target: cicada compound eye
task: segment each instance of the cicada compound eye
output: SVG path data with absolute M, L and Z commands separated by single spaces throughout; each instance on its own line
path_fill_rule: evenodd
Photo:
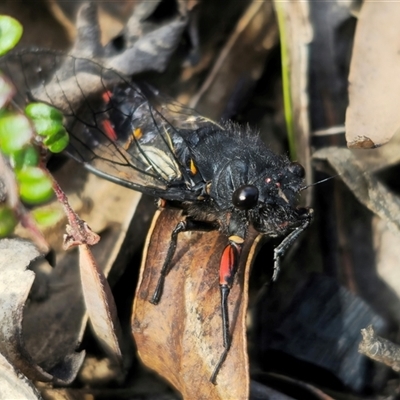
M 256 206 L 258 201 L 259 191 L 257 187 L 253 185 L 244 185 L 236 189 L 232 196 L 232 201 L 234 206 L 242 210 L 248 210 Z
M 305 176 L 305 170 L 303 166 L 297 162 L 291 162 L 288 167 L 289 171 L 295 175 L 301 178 L 304 178 Z

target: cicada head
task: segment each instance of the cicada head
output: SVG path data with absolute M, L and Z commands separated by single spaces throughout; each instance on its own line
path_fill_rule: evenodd
M 279 236 L 284 234 L 300 224 L 306 219 L 311 217 L 311 212 L 309 209 L 298 207 L 299 193 L 304 185 L 303 182 L 305 174 L 304 168 L 298 162 L 290 162 L 284 159 L 284 163 L 275 168 L 270 168 L 266 170 L 266 174 L 263 178 L 258 180 L 254 186 L 258 191 L 258 195 L 257 204 L 252 207 L 249 213 L 251 222 L 258 231 L 273 236 Z M 251 192 L 248 188 L 246 192 Z

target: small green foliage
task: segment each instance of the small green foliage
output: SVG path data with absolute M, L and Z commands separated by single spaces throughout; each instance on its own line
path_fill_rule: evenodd
M 50 119 L 32 119 L 33 124 L 35 129 L 35 132 L 39 135 L 45 137 L 50 137 L 53 135 L 57 134 L 60 129 L 64 127 L 63 126 L 59 121 L 54 121 Z
M 44 170 L 38 167 L 25 167 L 16 173 L 17 178 L 19 185 L 20 196 L 23 201 L 30 204 L 36 204 L 44 202 L 48 200 L 52 197 L 53 193 L 52 187 L 52 183 L 51 179 Z
M 39 204 L 48 200 L 52 197 L 53 193 L 52 179 L 45 170 L 39 167 L 40 159 L 37 144 L 41 142 L 52 152 L 62 151 L 68 143 L 68 135 L 62 124 L 63 120 L 63 114 L 53 107 L 40 103 L 32 103 L 26 107 L 26 114 L 4 110 L 15 93 L 15 89 L 8 79 L 0 72 L 0 152 L 5 155 L 14 171 L 19 189 L 20 199 L 28 204 Z M 6 16 L 0 16 L 0 57 L 16 45 L 22 34 L 22 26 L 13 18 Z M 0 204 L 0 238 L 11 234 L 18 221 L 15 211 L 5 204 Z M 59 218 L 60 210 L 48 210 L 46 211 L 36 211 L 35 216 L 39 224 L 49 225 Z M 34 141 L 35 134 L 40 135 L 43 139 Z
M 17 220 L 15 216 L 13 211 L 8 207 L 4 205 L 3 205 L 1 206 L 0 207 L 0 238 L 5 237 L 11 234 L 17 224 Z
M 63 120 L 63 114 L 57 109 L 53 107 L 43 103 L 31 103 L 25 107 L 25 112 L 27 116 L 34 120 L 40 119 L 44 119 L 62 122 Z
M 52 226 L 54 225 L 63 218 L 64 214 L 62 210 L 60 209 L 49 209 L 39 208 L 37 209 L 32 211 L 32 214 L 37 223 L 42 227 Z
M 10 16 L 0 15 L 0 57 L 6 53 L 10 50 L 15 47 L 22 35 L 23 31 L 22 25 L 16 20 Z
M 14 170 L 21 200 L 29 204 L 40 204 L 50 199 L 53 194 L 53 182 L 46 170 L 40 167 L 40 152 L 38 148 L 41 144 L 47 147 L 50 152 L 57 153 L 61 151 L 68 145 L 69 137 L 63 125 L 63 114 L 55 108 L 43 103 L 31 103 L 25 109 L 25 114 L 4 110 L 15 94 L 15 89 L 8 79 L 0 72 L 0 152 L 4 154 L 9 161 L 11 166 Z M 15 46 L 22 34 L 22 26 L 13 18 L 6 16 L 0 16 L 0 57 Z M 0 207 L 0 238 L 9 235 L 13 230 L 18 221 L 14 210 L 3 203 Z M 34 217 L 40 225 L 51 225 L 60 218 L 60 210 L 33 210 Z
M 61 112 L 55 108 L 42 103 L 31 103 L 25 108 L 25 112 L 32 120 L 37 134 L 44 137 L 43 143 L 52 153 L 58 153 L 64 150 L 68 144 L 69 140 L 68 134 L 62 124 L 63 120 L 63 116 Z
M 281 51 L 282 78 L 284 109 L 290 155 L 292 160 L 297 160 L 296 152 L 294 114 L 292 99 L 292 89 L 290 84 L 291 64 L 288 47 L 288 35 L 285 17 L 285 2 L 274 1 L 277 18 Z
M 69 142 L 69 136 L 65 129 L 65 128 L 62 127 L 57 133 L 57 134 L 50 137 L 46 138 L 43 142 L 52 153 L 58 153 L 64 150 L 67 146 Z
M 30 123 L 26 116 L 12 112 L 4 112 L 0 117 L 0 148 L 3 153 L 7 155 L 20 151 L 30 142 L 33 136 L 33 131 Z
M 36 149 L 33 145 L 31 145 L 21 150 L 16 152 L 15 152 L 10 155 L 10 161 L 12 166 L 15 170 L 19 170 L 27 166 L 37 166 L 39 163 L 39 155 Z

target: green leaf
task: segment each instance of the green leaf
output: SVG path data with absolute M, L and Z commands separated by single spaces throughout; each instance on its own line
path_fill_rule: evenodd
M 49 119 L 42 118 L 40 119 L 32 119 L 32 120 L 36 133 L 41 136 L 48 136 L 50 137 L 56 134 L 62 129 L 65 129 L 60 121 L 56 121 Z
M 15 170 L 18 170 L 28 166 L 37 166 L 39 163 L 39 155 L 35 147 L 29 146 L 19 151 L 15 152 L 10 155 L 10 160 L 12 165 Z
M 4 154 L 9 155 L 15 152 L 22 150 L 25 145 L 32 139 L 33 131 L 29 121 L 23 114 L 9 113 L 7 112 L 0 116 L 0 148 Z
M 37 223 L 42 227 L 47 227 L 55 225 L 57 223 L 63 218 L 64 214 L 62 210 L 60 209 L 48 209 L 40 208 L 32 211 L 32 214 Z
M 0 237 L 5 237 L 11 234 L 18 222 L 13 211 L 8 207 L 6 206 L 0 206 Z
M 0 18 L 0 57 L 6 53 L 10 50 L 15 47 L 22 35 L 23 31 L 22 25 L 15 19 L 9 16 L 1 15 Z
M 25 111 L 26 115 L 30 117 L 30 118 L 34 120 L 39 119 L 50 119 L 50 120 L 62 122 L 63 118 L 63 114 L 57 109 L 53 107 L 43 103 L 31 103 L 25 107 Z
M 20 196 L 23 201 L 30 204 L 36 204 L 44 202 L 48 200 L 52 197 L 53 193 L 52 186 L 52 181 L 45 171 L 38 167 L 26 167 L 19 171 L 17 171 L 16 175 L 19 185 Z
M 64 150 L 68 144 L 69 142 L 69 136 L 65 129 L 66 128 L 62 128 L 56 135 L 50 136 L 46 138 L 43 142 L 48 148 L 52 153 L 58 153 Z
M 281 53 L 282 79 L 284 107 L 285 120 L 287 129 L 288 140 L 290 155 L 292 160 L 296 159 L 295 133 L 294 120 L 291 89 L 290 82 L 290 58 L 289 53 L 286 22 L 285 19 L 285 11 L 284 4 L 279 1 L 274 1 L 277 17 L 280 41 Z

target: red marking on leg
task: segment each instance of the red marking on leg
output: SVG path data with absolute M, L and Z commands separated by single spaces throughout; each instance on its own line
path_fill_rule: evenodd
M 234 242 L 230 242 L 225 248 L 222 254 L 220 264 L 220 285 L 225 285 L 231 288 L 233 280 L 238 264 L 242 247 L 242 245 Z

